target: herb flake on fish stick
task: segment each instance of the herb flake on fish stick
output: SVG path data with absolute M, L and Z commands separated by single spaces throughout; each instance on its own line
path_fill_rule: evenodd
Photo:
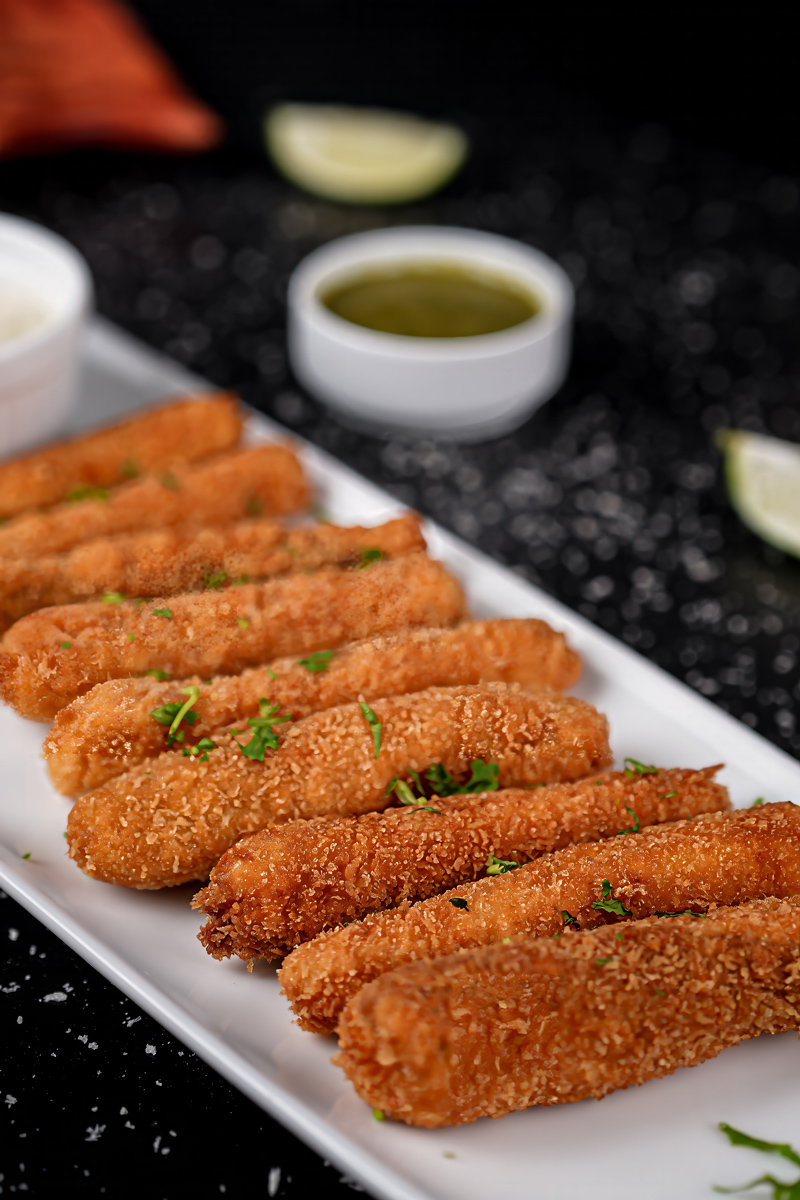
M 375 759 L 378 759 L 380 753 L 382 726 L 380 720 L 370 706 L 364 702 L 360 702 L 360 706 L 361 712 L 369 727 L 373 739 L 375 750 Z

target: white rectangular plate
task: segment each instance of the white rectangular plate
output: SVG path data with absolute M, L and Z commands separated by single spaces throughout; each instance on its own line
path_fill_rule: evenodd
M 797 1142 L 800 1125 L 800 1055 L 794 1035 L 759 1039 L 728 1051 L 714 1061 L 601 1101 L 529 1111 L 448 1131 L 421 1131 L 374 1119 L 330 1060 L 335 1042 L 303 1033 L 293 1025 L 273 969 L 260 965 L 251 976 L 240 962 L 218 963 L 205 956 L 194 937 L 200 921 L 188 906 L 193 887 L 143 894 L 109 887 L 85 877 L 65 856 L 63 836 L 68 804 L 49 785 L 40 756 L 43 728 L 2 709 L 0 716 L 0 879 L 7 890 L 67 943 L 241 1090 L 376 1195 L 391 1200 L 484 1200 L 496 1194 L 510 1200 L 706 1200 L 712 1184 L 752 1178 L 765 1168 L 754 1151 L 732 1151 L 716 1128 L 721 1119 L 764 1138 Z M 771 801 L 800 798 L 800 764 L 684 686 L 537 589 L 434 525 L 426 526 L 430 547 L 463 582 L 475 616 L 540 616 L 565 632 L 587 665 L 577 692 L 609 715 L 616 757 L 695 767 L 725 761 L 724 778 L 739 806 L 760 795 Z M 198 386 L 198 380 L 103 322 L 97 322 L 86 342 L 81 402 L 73 427 L 95 423 L 165 395 Z M 317 449 L 305 445 L 303 458 L 324 506 L 336 522 L 376 524 L 399 510 L 395 500 Z M 262 416 L 252 417 L 251 434 L 260 440 L 284 432 Z

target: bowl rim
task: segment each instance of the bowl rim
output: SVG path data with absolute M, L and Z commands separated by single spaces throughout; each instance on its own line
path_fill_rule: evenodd
M 448 362 L 500 357 L 545 340 L 571 320 L 575 301 L 573 285 L 563 268 L 543 252 L 523 242 L 479 230 L 456 226 L 410 225 L 367 231 L 334 239 L 311 252 L 296 266 L 288 285 L 289 317 L 312 325 L 315 331 L 338 343 L 343 349 L 396 359 Z M 529 286 L 545 288 L 545 310 L 507 330 L 456 338 L 429 338 L 383 332 L 360 326 L 332 312 L 321 302 L 320 293 L 325 284 L 374 263 L 426 258 L 467 260 L 502 271 L 504 267 Z
M 68 274 L 71 289 L 63 309 L 45 317 L 44 321 L 28 332 L 0 344 L 0 368 L 39 350 L 74 325 L 89 308 L 93 291 L 92 278 L 88 265 L 78 250 L 62 236 L 28 219 L 0 211 L 0 245 L 17 243 L 58 257 Z

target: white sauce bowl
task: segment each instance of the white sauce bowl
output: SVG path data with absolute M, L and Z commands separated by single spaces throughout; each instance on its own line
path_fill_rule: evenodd
M 568 367 L 574 291 L 564 271 L 547 256 L 519 242 L 474 230 L 443 227 L 404 227 L 353 235 L 332 242 L 311 253 L 293 273 L 289 287 L 288 347 L 291 364 L 298 381 L 349 424 L 372 431 L 409 433 L 466 441 L 498 436 L 517 427 L 561 386 Z M 449 262 L 499 274 L 531 293 L 540 301 L 540 312 L 525 322 L 500 332 L 462 338 L 425 338 L 383 333 L 354 324 L 329 310 L 320 298 L 332 288 L 369 270 L 427 262 Z
M 0 284 L 5 308 L 18 292 L 21 304 L 34 301 L 42 316 L 23 332 L 0 342 L 0 455 L 14 454 L 56 433 L 63 424 L 73 402 L 80 336 L 91 304 L 92 286 L 89 270 L 82 256 L 64 239 L 25 219 L 0 214 Z

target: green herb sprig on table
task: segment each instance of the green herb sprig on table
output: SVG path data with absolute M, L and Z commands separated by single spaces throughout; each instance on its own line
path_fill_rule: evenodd
M 764 1153 L 777 1154 L 795 1165 L 800 1167 L 800 1154 L 788 1143 L 771 1142 L 755 1138 L 723 1122 L 718 1127 L 728 1138 L 731 1145 L 747 1147 Z M 765 1174 L 747 1184 L 736 1187 L 723 1187 L 715 1184 L 713 1191 L 722 1194 L 733 1194 L 749 1191 L 756 1187 L 763 1186 L 771 1187 L 773 1200 L 800 1200 L 800 1177 L 792 1182 L 782 1181 L 769 1174 Z
M 255 761 L 264 762 L 266 749 L 277 750 L 279 745 L 279 736 L 273 729 L 274 724 L 292 721 L 292 713 L 276 716 L 280 707 L 280 703 L 273 703 L 262 697 L 259 701 L 259 717 L 248 718 L 247 725 L 253 732 L 250 741 L 243 745 L 237 738 L 247 731 L 232 730 L 233 739 L 243 755 Z

